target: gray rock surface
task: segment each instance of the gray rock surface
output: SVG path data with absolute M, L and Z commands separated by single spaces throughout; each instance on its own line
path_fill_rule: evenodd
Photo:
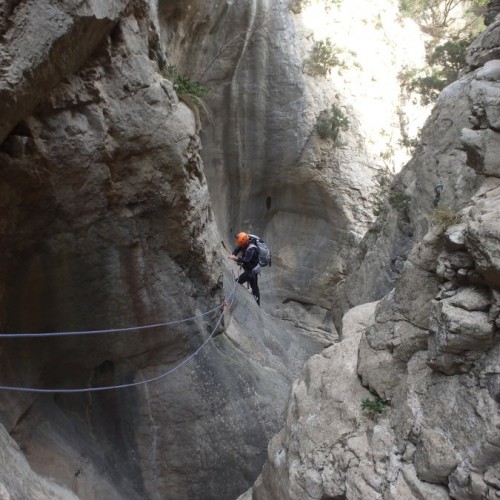
M 300 321 L 307 308 L 318 308 L 321 315 L 332 317 L 338 329 L 342 313 L 336 302 L 335 285 L 345 281 L 348 262 L 361 237 L 375 218 L 372 209 L 377 176 L 385 168 L 395 168 L 394 151 L 401 152 L 398 142 L 400 127 L 395 127 L 387 134 L 388 124 L 399 121 L 397 110 L 408 103 L 400 102 L 398 72 L 409 62 L 408 55 L 423 47 L 423 40 L 415 37 L 414 26 L 398 23 L 395 3 L 360 1 L 355 8 L 348 2 L 290 3 L 266 0 L 262 2 L 218 2 L 215 7 L 207 2 L 199 5 L 194 19 L 186 2 L 160 2 L 160 14 L 165 23 L 178 23 L 179 37 L 168 31 L 162 33 L 161 42 L 169 62 L 177 65 L 186 74 L 198 78 L 214 92 L 206 99 L 215 123 L 202 129 L 203 156 L 216 219 L 223 238 L 228 239 L 242 227 L 261 234 L 274 250 L 273 264 L 278 271 L 264 284 L 275 291 L 275 315 L 291 321 Z M 339 56 L 345 63 L 335 67 L 325 77 L 313 77 L 304 70 L 304 64 L 311 55 L 314 43 L 329 37 L 338 41 Z M 339 144 L 319 136 L 315 128 L 316 122 L 333 104 L 345 114 L 349 122 Z M 203 49 L 186 42 L 194 31 Z M 358 303 L 369 300 L 360 285 Z M 385 282 L 376 298 L 380 298 L 388 291 Z M 221 192 L 220 185 L 233 186 L 228 192 Z M 366 19 L 380 19 L 382 27 Z M 380 57 L 384 63 L 373 64 Z M 211 29 L 215 21 L 219 30 Z
M 332 367 L 326 377 L 321 356 L 314 356 L 292 391 L 286 425 L 270 444 L 268 461 L 253 488 L 253 499 L 347 498 L 444 499 L 496 498 L 500 495 L 499 466 L 500 448 L 499 433 L 500 342 L 497 266 L 499 232 L 496 224 L 500 205 L 495 153 L 500 137 L 495 125 L 496 101 L 493 97 L 478 102 L 479 95 L 494 96 L 498 84 L 494 51 L 500 44 L 498 25 L 494 22 L 471 49 L 469 71 L 442 93 L 423 133 L 423 148 L 401 173 L 402 183 L 411 180 L 412 192 L 419 196 L 419 203 L 413 198 L 405 217 L 413 232 L 414 243 L 392 291 L 376 303 L 375 309 L 360 324 L 359 350 L 350 348 L 349 355 L 354 356 L 361 379 L 342 384 L 345 370 Z M 359 413 L 357 418 L 345 418 L 341 407 L 335 408 L 327 391 L 315 387 L 345 387 L 342 402 L 360 396 L 360 383 L 391 401 L 381 415 L 372 421 Z M 377 222 L 377 240 L 382 247 L 381 255 L 367 253 L 351 280 L 347 279 L 346 290 L 354 295 L 359 277 L 399 239 L 398 233 L 388 231 L 386 226 L 396 224 L 389 214 Z M 459 178 L 439 206 L 442 215 L 431 216 L 430 203 L 434 179 L 429 165 L 435 164 L 433 157 L 446 164 L 450 183 L 452 163 Z M 334 422 L 312 432 L 307 409 L 320 408 L 314 420 Z M 467 113 L 487 118 L 483 122 L 471 121 L 472 130 L 461 130 Z M 340 350 L 352 332 L 345 323 L 341 331 L 342 342 L 326 351 Z M 344 315 L 349 318 L 366 306 L 357 306 Z M 337 430 L 339 420 L 346 426 L 340 436 Z M 484 105 L 484 113 L 476 114 L 478 104 Z M 478 85 L 484 86 L 484 92 L 477 93 Z M 367 238 L 373 244 L 375 232 Z
M 27 498 L 35 498 L 41 500 L 77 500 L 78 497 L 69 490 L 49 479 L 36 474 L 30 467 L 23 453 L 19 447 L 2 426 L 0 426 L 0 497 L 3 500 L 19 500 Z
M 0 143 L 4 140 L 7 134 L 24 118 L 32 113 L 35 108 L 64 77 L 78 70 L 82 64 L 116 25 L 128 2 L 124 0 L 115 0 L 104 2 L 75 0 L 63 3 L 53 2 L 49 0 L 36 1 L 2 2 L 6 15 L 0 29 L 3 40 L 1 48 L 1 62 L 2 77 L 0 87 L 0 113 L 2 117 L 2 123 L 0 127 Z
M 12 68 L 7 58 L 1 74 L 17 106 L 7 118 L 16 124 L 0 146 L 0 231 L 0 326 L 2 332 L 44 332 L 104 329 L 156 324 L 198 315 L 219 305 L 232 288 L 231 274 L 220 264 L 222 255 L 205 176 L 196 113 L 177 96 L 173 85 L 160 70 L 158 51 L 160 35 L 172 26 L 159 23 L 153 3 L 137 1 L 99 6 L 99 2 L 75 2 L 64 15 L 63 38 L 52 39 L 49 29 L 43 51 L 40 43 L 17 59 L 16 66 L 29 65 L 31 57 L 43 71 L 29 75 L 29 82 L 9 87 Z M 307 358 L 338 339 L 327 310 L 304 304 L 297 305 L 309 330 L 308 334 L 284 306 L 285 323 L 264 312 L 274 310 L 271 292 L 262 285 L 263 311 L 259 310 L 243 287 L 238 287 L 236 301 L 217 334 L 194 359 L 168 377 L 132 389 L 40 397 L 33 393 L 0 392 L 0 420 L 23 448 L 34 470 L 65 485 L 81 498 L 202 498 L 233 498 L 246 488 L 264 463 L 267 440 L 280 428 L 289 386 Z M 40 388 L 86 388 L 139 382 L 166 374 L 202 346 L 216 325 L 217 313 L 184 323 L 131 332 L 81 336 L 1 341 L 1 385 Z M 16 50 L 16 41 L 28 37 L 17 23 L 33 26 L 37 20 L 26 17 L 32 2 L 17 2 L 5 27 L 13 42 L 3 50 Z M 84 51 L 78 47 L 83 31 L 71 32 L 71 22 L 80 23 L 80 15 L 89 17 L 89 44 Z M 59 41 L 66 56 L 53 62 L 51 44 Z M 30 99 L 23 99 L 23 85 L 36 90 Z M 106 30 L 94 18 L 103 17 Z M 311 321 L 303 316 L 308 309 Z
M 371 395 L 362 387 L 357 377 L 355 360 L 359 341 L 363 332 L 373 315 L 376 304 L 366 304 L 353 309 L 344 317 L 343 338 L 341 342 L 312 357 L 306 364 L 300 377 L 293 385 L 288 406 L 287 425 L 270 443 L 268 451 L 269 459 L 253 489 L 254 500 L 277 498 L 292 498 L 297 499 L 345 496 L 347 488 L 360 489 L 365 495 L 372 495 L 375 491 L 361 476 L 370 462 L 368 441 L 366 435 L 358 435 L 355 429 L 366 428 L 366 420 L 362 414 L 360 402 Z M 336 373 L 338 378 L 332 378 L 332 373 Z
M 39 397 L 29 393 L 0 392 L 0 420 L 24 451 L 35 474 L 8 442 L 2 466 L 12 459 L 21 473 L 0 479 L 2 496 L 72 497 L 55 480 L 82 498 L 234 498 L 249 485 L 264 463 L 267 441 L 282 427 L 288 389 L 305 361 L 317 351 L 293 386 L 283 430 L 269 444 L 269 458 L 253 490 L 253 498 L 493 498 L 499 490 L 498 439 L 500 293 L 498 135 L 498 24 L 494 23 L 469 50 L 468 67 L 459 80 L 444 90 L 423 133 L 420 148 L 394 186 L 411 200 L 406 207 L 388 207 L 359 246 L 354 263 L 347 265 L 372 217 L 374 180 L 397 137 L 381 146 L 383 134 L 366 109 L 367 99 L 393 111 L 400 104 L 397 91 L 389 104 L 359 91 L 381 87 L 378 72 L 367 86 L 355 64 L 319 79 L 302 72 L 316 33 L 329 27 L 307 24 L 311 6 L 272 1 L 218 2 L 151 1 L 67 2 L 1 1 L 2 58 L 0 65 L 0 236 L 0 326 L 2 331 L 62 331 L 142 325 L 189 317 L 217 307 L 232 288 L 233 276 L 221 263 L 220 241 L 229 242 L 237 229 L 261 233 L 275 251 L 274 265 L 261 276 L 263 309 L 259 309 L 242 286 L 219 328 L 215 329 L 217 315 L 134 334 L 2 341 L 0 375 L 4 385 L 72 388 L 134 383 L 161 376 L 156 382 L 116 392 Z M 213 121 L 199 134 L 200 114 L 164 75 L 166 63 L 214 89 L 207 101 Z M 314 128 L 317 119 L 332 103 L 343 108 L 351 123 L 340 144 L 320 138 Z M 337 27 L 356 30 L 362 49 L 376 47 L 390 33 L 355 17 Z M 460 223 L 445 229 L 431 217 L 436 181 L 445 184 L 439 207 L 461 213 Z M 360 403 L 375 391 L 391 400 L 379 419 L 362 412 Z M 404 42 L 402 35 L 382 71 L 394 85 L 403 60 L 395 48 Z M 395 16 L 395 3 L 362 2 L 381 22 Z M 348 19 L 353 5 L 346 2 L 328 19 Z M 201 347 L 205 346 L 189 363 L 162 377 Z M 341 314 L 351 306 L 378 299 L 349 311 L 339 334 Z

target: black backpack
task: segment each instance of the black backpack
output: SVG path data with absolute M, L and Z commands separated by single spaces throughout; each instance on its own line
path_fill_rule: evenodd
M 255 235 L 249 234 L 251 242 L 255 244 L 258 250 L 259 254 L 259 265 L 262 267 L 271 266 L 272 258 L 271 252 L 269 248 L 265 242 L 259 237 Z

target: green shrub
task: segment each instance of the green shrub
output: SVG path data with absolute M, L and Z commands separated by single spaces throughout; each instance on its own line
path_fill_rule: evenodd
M 291 9 L 296 13 L 301 13 L 302 9 L 311 5 L 313 1 L 309 0 L 293 0 L 291 4 Z M 341 5 L 342 0 L 323 0 L 324 7 L 327 12 L 333 7 L 337 7 Z
M 162 74 L 171 81 L 179 99 L 189 106 L 195 115 L 198 129 L 201 123 L 200 114 L 200 110 L 205 113 L 209 120 L 212 120 L 211 113 L 203 98 L 207 96 L 211 93 L 211 90 L 205 87 L 198 82 L 191 80 L 190 78 L 180 74 L 175 65 L 169 65 L 163 64 Z
M 164 69 L 164 73 L 166 77 L 173 82 L 174 89 L 179 96 L 188 95 L 194 97 L 202 98 L 210 94 L 210 90 L 199 83 L 192 80 L 188 77 L 181 75 L 174 65 L 166 65 Z
M 407 135 L 409 134 L 404 134 L 402 138 L 398 140 L 398 144 L 402 147 L 406 148 L 409 154 L 412 156 L 415 154 L 416 150 L 419 145 L 421 140 L 421 136 L 420 131 L 417 137 L 411 138 Z
M 427 67 L 415 69 L 400 75 L 403 89 L 410 92 L 415 92 L 420 95 L 421 105 L 428 105 L 435 102 L 440 93 L 444 88 L 457 79 L 460 70 L 466 66 L 465 56 L 467 48 L 484 27 L 483 21 L 487 0 L 399 0 L 400 11 L 403 15 L 411 18 L 421 26 L 422 30 L 431 36 L 431 40 L 427 44 Z
M 419 94 L 423 105 L 427 105 L 435 102 L 440 93 L 444 88 L 457 79 L 460 70 L 466 66 L 466 51 L 471 42 L 471 38 L 450 40 L 440 45 L 436 46 L 427 59 L 429 66 L 425 68 L 408 70 L 401 72 L 399 78 L 403 88 L 410 92 L 414 91 Z
M 304 71 L 312 76 L 326 76 L 332 68 L 337 66 L 344 68 L 346 67 L 345 62 L 338 57 L 343 53 L 339 48 L 332 44 L 330 39 L 326 37 L 325 41 L 321 40 L 316 42 L 309 57 L 304 64 Z
M 361 404 L 362 410 L 366 411 L 373 416 L 373 415 L 377 414 L 381 414 L 385 411 L 386 407 L 390 405 L 390 401 L 383 396 L 379 396 L 376 391 L 369 391 L 374 395 L 375 399 L 366 398 L 362 400 Z
M 321 139 L 331 139 L 337 147 L 343 144 L 340 138 L 340 134 L 341 130 L 348 130 L 349 126 L 349 120 L 342 110 L 333 103 L 330 108 L 322 113 L 316 122 L 315 129 Z
M 450 36 L 454 34 L 461 33 L 466 36 L 470 34 L 476 36 L 483 27 L 483 21 L 486 5 L 490 0 L 399 0 L 399 9 L 401 14 L 412 19 L 420 25 L 423 30 L 435 38 L 441 38 L 446 35 Z
M 424 106 L 433 103 L 437 98 L 442 89 L 457 79 L 460 70 L 466 66 L 465 54 L 468 47 L 484 27 L 483 20 L 488 0 L 399 0 L 399 8 L 402 15 L 409 17 L 419 24 L 424 32 L 430 35 L 431 39 L 427 44 L 427 67 L 412 70 L 413 74 L 400 75 L 404 89 L 420 94 L 421 102 Z
M 386 168 L 378 171 L 374 179 L 376 185 L 376 189 L 372 194 L 375 200 L 372 209 L 373 214 L 378 217 L 383 211 L 387 201 L 391 207 L 397 210 L 406 209 L 411 200 L 411 197 L 402 191 L 396 190 L 392 185 L 394 178 L 393 174 Z
M 383 211 L 385 204 L 389 194 L 391 184 L 393 180 L 393 176 L 388 169 L 382 169 L 377 172 L 374 179 L 376 185 L 376 189 L 373 194 L 374 199 L 374 203 L 372 209 L 373 214 L 376 216 L 380 215 Z

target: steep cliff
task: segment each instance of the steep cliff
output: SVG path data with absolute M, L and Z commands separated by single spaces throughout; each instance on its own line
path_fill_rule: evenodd
M 380 301 L 357 306 L 344 315 L 342 341 L 309 360 L 291 392 L 285 428 L 270 442 L 268 461 L 253 489 L 252 499 L 291 498 L 480 499 L 500 496 L 499 390 L 499 284 L 498 279 L 500 228 L 498 221 L 500 194 L 498 103 L 500 21 L 494 21 L 468 50 L 468 65 L 459 80 L 443 92 L 425 128 L 420 151 L 401 174 L 401 186 L 412 196 L 409 210 L 383 216 L 368 238 L 395 255 L 403 224 L 412 227 L 409 253 L 394 289 Z M 384 263 L 384 257 L 371 249 L 360 266 L 359 277 L 377 260 Z M 437 178 L 444 184 L 443 196 L 437 203 L 437 210 L 432 211 L 433 188 Z M 370 413 L 362 410 L 362 400 L 368 408 L 379 409 Z
M 217 329 L 222 299 L 232 292 L 231 274 L 221 265 L 219 241 L 201 158 L 196 113 L 178 98 L 173 83 L 162 74 L 159 39 L 173 27 L 159 19 L 155 2 L 72 2 L 68 3 L 20 1 L 2 4 L 2 93 L 3 139 L 0 151 L 1 234 L 0 325 L 3 333 L 111 330 L 84 335 L 44 336 L 1 340 L 1 421 L 23 450 L 33 470 L 66 486 L 81 498 L 233 498 L 247 487 L 262 465 L 266 443 L 279 427 L 290 383 L 308 357 L 336 339 L 335 331 L 319 325 L 310 336 L 293 324 L 283 326 L 257 311 L 241 287 L 223 326 Z M 21 498 L 20 485 L 10 480 L 9 463 L 2 461 L 1 487 L 14 498 Z M 26 492 L 38 491 L 40 480 L 36 474 L 26 475 Z M 95 388 L 126 385 L 130 388 L 92 392 Z M 114 331 L 138 325 L 159 325 L 145 329 Z M 47 480 L 45 498 L 56 498 Z M 8 390 L 4 387 L 31 388 L 35 391 Z
M 398 71 L 413 57 L 422 57 L 423 42 L 412 25 L 398 18 L 397 2 L 341 2 L 129 0 L 68 2 L 19 0 L 1 2 L 0 143 L 0 326 L 2 332 L 52 332 L 114 330 L 94 334 L 0 340 L 0 385 L 22 388 L 57 388 L 62 392 L 0 391 L 0 419 L 20 448 L 7 441 L 10 454 L 0 461 L 0 490 L 18 499 L 31 490 L 42 498 L 234 498 L 254 482 L 263 464 L 268 440 L 281 428 L 290 385 L 309 356 L 329 347 L 306 365 L 305 378 L 294 385 L 285 430 L 270 443 L 273 454 L 253 492 L 260 498 L 300 498 L 304 489 L 311 495 L 406 494 L 405 488 L 446 495 L 448 490 L 425 483 L 443 483 L 453 468 L 455 489 L 472 477 L 486 492 L 497 479 L 488 458 L 493 402 L 479 384 L 494 392 L 496 385 L 495 357 L 487 358 L 497 336 L 497 258 L 495 219 L 482 232 L 481 225 L 496 200 L 491 178 L 483 187 L 460 225 L 445 236 L 433 231 L 407 260 L 411 247 L 428 232 L 436 178 L 444 183 L 441 204 L 455 211 L 468 205 L 480 179 L 468 165 L 491 177 L 495 172 L 494 82 L 495 66 L 485 66 L 488 56 L 475 49 L 467 75 L 444 92 L 424 133 L 420 151 L 399 177 L 399 186 L 414 200 L 406 211 L 388 210 L 362 242 L 357 260 L 350 264 L 353 250 L 374 219 L 372 207 L 377 175 L 386 168 L 396 170 L 404 152 L 396 147 L 401 134 Z M 436 375 L 486 407 L 476 432 L 485 431 L 483 455 L 473 455 L 470 442 L 456 443 L 462 422 L 449 435 L 429 424 L 419 435 L 421 413 L 434 420 L 433 396 L 421 402 L 413 394 L 426 391 Z M 262 234 L 274 250 L 273 266 L 261 275 L 262 309 L 258 309 L 243 286 L 234 289 L 231 269 L 221 263 L 221 240 L 228 245 L 239 228 Z M 398 412 L 375 428 L 360 410 L 359 400 L 370 394 L 358 381 L 356 352 L 361 339 L 359 370 L 365 384 L 401 401 Z M 307 74 L 307 60 L 325 37 L 331 37 L 342 60 L 322 76 Z M 169 69 L 209 87 L 208 116 L 181 92 L 169 73 Z M 339 140 L 321 137 L 315 125 L 333 106 L 348 118 Z M 336 345 L 341 314 L 351 306 L 382 298 L 405 267 L 417 269 L 402 275 L 395 292 L 377 303 L 354 309 L 344 320 L 343 341 Z M 435 460 L 429 448 L 442 441 L 447 467 L 430 477 Z M 468 122 L 471 98 L 479 132 L 458 133 Z M 421 368 L 429 337 L 429 369 L 417 380 L 411 377 Z M 12 455 L 18 461 L 19 477 L 8 471 Z M 471 328 L 459 333 L 454 313 Z M 158 325 L 136 331 L 114 331 L 136 325 Z M 463 376 L 456 371 L 476 374 L 479 386 Z M 131 387 L 104 391 L 92 390 L 117 384 Z M 330 436 L 325 432 L 331 419 L 339 419 Z M 429 298 L 439 298 L 431 311 Z M 486 39 L 477 48 L 494 44 Z M 21 449 L 33 470 L 22 460 Z
M 272 314 L 295 323 L 312 311 L 331 320 L 341 316 L 333 305 L 335 284 L 343 281 L 352 249 L 373 221 L 373 199 L 377 176 L 386 169 L 398 170 L 405 155 L 398 143 L 401 138 L 400 112 L 404 109 L 416 125 L 423 116 L 401 97 L 397 73 L 407 65 L 423 61 L 424 41 L 414 26 L 398 17 L 397 2 L 331 2 L 327 1 L 295 2 L 262 0 L 253 2 L 219 2 L 217 10 L 205 3 L 196 8 L 196 23 L 184 1 L 165 9 L 164 18 L 179 20 L 185 39 L 172 37 L 174 45 L 168 44 L 167 55 L 188 74 L 200 78 L 213 92 L 208 101 L 214 125 L 202 129 L 203 155 L 216 218 L 222 237 L 227 238 L 242 226 L 264 236 L 275 250 L 274 269 L 262 277 L 264 289 L 274 290 Z M 348 122 L 338 141 L 321 137 L 315 126 L 333 107 L 343 113 Z M 307 63 L 315 58 L 315 47 L 330 40 L 336 60 L 323 75 L 309 75 Z M 199 42 L 192 45 L 187 42 L 195 34 Z M 232 186 L 221 192 L 220 185 Z M 211 28 L 215 17 L 217 29 Z

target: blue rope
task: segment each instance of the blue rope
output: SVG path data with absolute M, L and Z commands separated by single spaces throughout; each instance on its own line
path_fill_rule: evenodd
M 218 328 L 225 314 L 224 308 L 224 304 L 221 305 L 209 312 L 212 312 L 218 308 L 222 308 L 222 311 L 212 331 L 205 341 L 190 355 L 174 367 L 167 371 L 155 377 L 137 382 L 108 386 L 84 388 L 66 389 L 48 389 L 8 386 L 0 386 L 0 390 L 9 391 L 29 392 L 34 393 L 87 393 L 94 392 L 127 388 L 147 384 L 151 382 L 159 380 L 166 377 L 174 372 L 185 364 L 199 353 L 206 345 L 213 336 Z M 234 301 L 236 286 L 236 281 L 234 281 L 233 288 L 228 298 L 229 303 L 227 307 L 230 308 Z
M 0 334 L 0 338 L 8 338 L 12 339 L 19 338 L 58 337 L 56 336 L 84 335 L 104 333 L 121 332 L 143 330 L 183 323 L 202 317 L 211 313 L 222 307 L 220 304 L 219 306 L 198 315 L 178 320 L 174 320 L 169 322 L 146 325 L 140 326 L 98 330 L 76 331 L 59 332 L 39 333 L 4 333 Z
M 7 338 L 11 339 L 24 338 L 33 338 L 52 337 L 78 335 L 84 335 L 119 332 L 123 332 L 143 330 L 183 323 L 205 316 L 221 308 L 222 304 L 210 310 L 188 318 L 161 323 L 138 326 L 109 329 L 101 329 L 82 331 L 50 332 L 28 333 L 0 333 L 0 338 Z M 224 266 L 234 275 L 233 271 L 229 267 L 223 259 Z

